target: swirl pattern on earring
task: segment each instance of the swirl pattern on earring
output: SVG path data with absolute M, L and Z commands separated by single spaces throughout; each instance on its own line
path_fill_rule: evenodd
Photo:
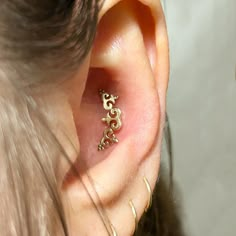
M 118 108 L 112 108 L 107 114 L 106 118 L 102 118 L 102 121 L 107 123 L 108 126 L 111 127 L 112 130 L 116 131 L 120 129 L 122 125 L 121 116 L 121 110 Z
M 102 118 L 102 121 L 106 123 L 107 125 L 103 133 L 103 137 L 102 137 L 98 146 L 98 151 L 101 151 L 115 143 L 118 143 L 119 141 L 115 135 L 115 131 L 117 131 L 121 129 L 122 125 L 121 115 L 122 113 L 120 109 L 118 108 L 113 107 L 113 106 L 118 98 L 118 96 L 115 96 L 104 91 L 105 90 L 100 89 L 99 92 L 100 95 L 102 100 L 104 109 L 109 111 L 108 112 L 105 118 Z
M 103 102 L 103 106 L 105 110 L 110 110 L 114 107 L 112 106 L 115 105 L 115 102 L 118 98 L 118 96 L 115 96 L 111 94 L 109 94 L 103 90 L 101 89 L 100 88 L 99 92 L 101 96 Z
M 131 208 L 132 213 L 134 218 L 135 224 L 135 226 L 132 234 L 133 236 L 136 231 L 138 227 L 138 221 L 137 212 L 131 199 L 129 202 L 129 205 Z
M 146 177 L 144 175 L 143 180 L 144 182 L 148 192 L 148 200 L 145 210 L 146 213 L 150 207 L 152 203 L 152 193 L 150 185 Z
M 98 151 L 104 150 L 106 148 L 115 143 L 118 143 L 119 142 L 115 135 L 113 130 L 111 128 L 107 128 L 104 130 L 103 137 L 100 142 L 98 146 Z

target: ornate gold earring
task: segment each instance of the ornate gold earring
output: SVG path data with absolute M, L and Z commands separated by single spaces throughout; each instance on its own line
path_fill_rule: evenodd
M 115 103 L 119 96 L 115 96 L 111 94 L 109 94 L 103 90 L 99 90 L 99 94 L 101 95 L 102 103 L 103 101 L 103 106 L 105 110 L 109 110 L 105 118 L 102 118 L 102 121 L 107 124 L 107 126 L 103 132 L 103 136 L 98 146 L 98 151 L 105 150 L 103 149 L 107 148 L 113 144 L 119 142 L 114 133 L 114 132 L 119 130 L 120 129 L 122 125 L 121 117 L 122 111 L 118 108 L 114 108 Z

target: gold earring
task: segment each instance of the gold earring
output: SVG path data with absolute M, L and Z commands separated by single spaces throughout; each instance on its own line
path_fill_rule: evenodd
M 113 108 L 113 106 L 118 98 L 118 97 L 108 93 L 101 89 L 99 92 L 101 96 L 103 103 L 103 105 L 104 109 L 109 111 L 106 117 L 101 120 L 106 123 L 108 127 L 106 127 L 103 133 L 103 136 L 98 146 L 98 151 L 105 150 L 103 149 L 107 148 L 113 144 L 119 142 L 114 133 L 114 132 L 119 130 L 122 126 L 121 114 L 122 114 L 121 110 L 118 108 Z
M 132 201 L 130 199 L 129 204 L 131 208 L 132 213 L 134 218 L 134 221 L 135 225 L 134 230 L 132 234 L 133 236 L 136 231 L 138 227 L 138 221 L 137 212 Z
M 116 231 L 113 225 L 111 223 L 110 225 L 112 233 L 112 236 L 118 236 Z
M 147 204 L 146 206 L 145 211 L 146 213 L 150 207 L 152 203 L 152 193 L 150 185 L 146 177 L 144 175 L 143 180 L 144 182 L 148 192 L 148 197 L 149 195 Z

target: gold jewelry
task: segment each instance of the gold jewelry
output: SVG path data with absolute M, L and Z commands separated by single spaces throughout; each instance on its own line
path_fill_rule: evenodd
M 145 210 L 146 213 L 150 207 L 152 203 L 152 193 L 150 184 L 146 177 L 144 175 L 143 180 L 144 182 L 148 192 L 148 196 L 149 196 L 147 204 Z M 134 218 L 134 221 L 135 225 L 134 229 L 132 233 L 133 236 L 134 234 L 138 228 L 138 218 L 136 209 L 131 199 L 129 202 L 130 209 L 131 207 L 132 214 Z M 111 223 L 110 225 L 112 233 L 113 236 L 117 236 L 117 233 L 113 225 Z
M 112 236 L 118 236 L 116 231 L 113 225 L 111 223 L 110 225 L 112 233 Z
M 100 89 L 99 92 L 101 96 L 103 102 L 103 106 L 105 110 L 110 110 L 114 107 L 112 106 L 115 105 L 115 102 L 118 98 L 118 96 L 115 96 L 111 94 L 106 93 L 104 90 Z
M 107 113 L 107 117 L 106 118 L 102 118 L 102 121 L 106 123 L 107 123 L 108 127 L 109 127 L 114 131 L 116 131 L 120 129 L 122 125 L 121 116 L 121 110 L 118 108 L 113 108 Z
M 107 116 L 101 120 L 107 124 L 107 126 L 103 132 L 103 136 L 98 146 L 98 151 L 105 150 L 103 149 L 107 148 L 113 144 L 119 142 L 114 133 L 114 132 L 119 130 L 122 126 L 121 116 L 122 112 L 119 108 L 113 108 L 113 106 L 118 98 L 118 96 L 115 96 L 111 94 L 109 94 L 103 90 L 99 90 L 103 103 L 104 110 L 108 110 Z
M 148 200 L 145 210 L 146 213 L 150 207 L 152 203 L 152 193 L 150 185 L 146 177 L 144 175 L 143 180 L 144 182 L 148 192 L 149 197 Z
M 98 146 L 98 151 L 104 150 L 106 148 L 115 143 L 118 143 L 119 142 L 115 135 L 113 130 L 111 128 L 107 128 L 104 130 L 103 137 L 100 142 Z
M 131 199 L 129 202 L 129 204 L 131 208 L 132 213 L 134 218 L 135 225 L 134 230 L 132 234 L 133 236 L 136 231 L 138 227 L 138 219 L 136 210 L 132 201 Z

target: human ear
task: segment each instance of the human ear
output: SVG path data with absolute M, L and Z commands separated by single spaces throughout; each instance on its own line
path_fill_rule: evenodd
M 89 72 L 86 80 L 81 102 L 73 107 L 76 126 L 80 144 L 80 156 L 75 164 L 88 191 L 89 195 L 80 181 L 70 176 L 66 188 L 72 206 L 80 212 L 76 218 L 75 232 L 88 235 L 94 235 L 93 229 L 88 229 L 88 222 L 93 221 L 96 228 L 101 232 L 105 232 L 101 220 L 95 212 L 93 203 L 97 206 L 102 206 L 110 220 L 120 235 L 130 235 L 133 229 L 133 219 L 128 203 L 131 198 L 136 206 L 138 218 L 143 214 L 147 201 L 147 194 L 142 180 L 144 175 L 149 181 L 153 190 L 157 179 L 160 161 L 160 147 L 165 117 L 165 100 L 169 69 L 168 44 L 165 21 L 160 2 L 150 0 L 130 1 L 106 0 L 102 8 L 100 14 L 97 34 L 89 60 Z M 103 135 L 105 124 L 100 120 L 108 114 L 104 109 L 98 90 L 103 89 L 110 94 L 119 95 L 114 106 L 122 110 L 122 127 L 116 134 L 119 142 L 102 151 L 98 151 L 98 145 Z M 94 199 L 92 204 L 90 196 Z

